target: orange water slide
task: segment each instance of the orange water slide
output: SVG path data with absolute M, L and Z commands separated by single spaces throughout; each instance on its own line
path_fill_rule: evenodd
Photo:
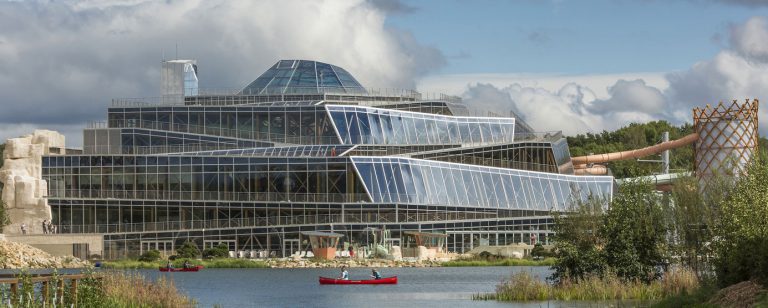
M 639 158 L 659 153 L 663 151 L 681 147 L 691 144 L 698 140 L 698 134 L 692 133 L 682 138 L 661 143 L 651 146 L 639 149 L 619 152 L 573 157 L 571 159 L 577 174 L 605 174 L 607 171 L 604 166 L 596 166 L 588 167 L 588 164 L 603 163 L 613 161 Z

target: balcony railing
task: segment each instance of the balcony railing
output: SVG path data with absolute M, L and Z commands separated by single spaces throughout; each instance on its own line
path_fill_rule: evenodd
M 348 102 L 355 105 L 364 105 L 373 106 L 398 102 L 427 101 L 445 101 L 453 103 L 461 103 L 461 97 L 439 93 L 423 93 L 412 90 L 391 88 L 369 88 L 365 89 L 334 87 L 275 87 L 263 89 L 258 92 L 244 92 L 239 88 L 198 88 L 186 89 L 185 93 L 198 93 L 194 95 L 185 96 L 179 95 L 170 95 L 162 97 L 132 98 L 120 98 L 112 100 L 112 107 L 176 106 L 195 105 L 224 105 L 251 104 L 283 102 L 290 104 L 290 102 L 313 101 L 329 101 L 335 103 L 341 103 Z
M 392 213 L 357 213 L 314 215 L 279 216 L 200 220 L 171 221 L 161 222 L 88 224 L 84 225 L 58 225 L 58 233 L 119 233 L 191 230 L 258 227 L 326 224 L 355 223 L 398 223 L 431 222 L 486 219 L 493 219 L 499 216 L 495 213 L 469 212 L 432 212 L 424 213 L 402 212 L 398 214 Z
M 91 199 L 142 199 L 175 201 L 182 200 L 190 200 L 199 201 L 208 200 L 254 202 L 289 202 L 296 203 L 300 202 L 317 203 L 349 203 L 370 202 L 370 198 L 367 194 L 353 193 L 336 194 L 330 193 L 295 193 L 273 192 L 224 192 L 148 190 L 139 189 L 135 190 L 107 190 L 85 189 L 51 189 L 49 198 L 55 199 L 60 198 Z

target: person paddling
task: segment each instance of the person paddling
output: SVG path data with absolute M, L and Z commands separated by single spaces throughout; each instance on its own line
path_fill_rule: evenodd
M 380 279 L 382 278 L 380 274 L 377 269 L 372 269 L 372 273 L 371 277 L 375 279 Z
M 346 266 L 342 266 L 341 271 L 341 273 L 339 279 L 345 280 L 349 280 L 349 274 L 347 270 L 346 271 Z

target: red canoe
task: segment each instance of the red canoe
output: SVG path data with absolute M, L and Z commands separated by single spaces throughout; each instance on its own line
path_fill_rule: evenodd
M 194 266 L 194 267 L 186 268 L 170 268 L 170 269 L 166 267 L 159 267 L 160 272 L 196 272 L 203 268 L 204 267 L 202 265 Z
M 357 280 L 347 280 L 331 278 L 323 277 L 319 277 L 319 284 L 337 284 L 341 285 L 358 284 L 397 284 L 397 276 L 392 277 L 388 277 L 379 279 Z

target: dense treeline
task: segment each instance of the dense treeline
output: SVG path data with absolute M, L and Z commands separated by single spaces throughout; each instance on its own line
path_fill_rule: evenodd
M 567 137 L 571 155 L 577 156 L 615 152 L 642 148 L 661 142 L 662 133 L 666 131 L 670 132 L 670 140 L 674 140 L 694 132 L 692 125 L 687 123 L 681 126 L 675 126 L 665 121 L 655 121 L 642 124 L 633 123 L 614 131 L 605 131 L 596 134 L 590 133 Z M 609 162 L 608 166 L 616 177 L 620 178 L 649 175 L 661 172 L 661 163 L 640 162 L 633 160 Z M 693 169 L 693 146 L 687 146 L 670 151 L 670 168 L 674 171 L 688 171 Z M 660 155 L 654 155 L 644 159 L 660 159 Z
M 670 132 L 670 140 L 678 139 L 694 132 L 693 126 L 688 123 L 678 126 L 673 125 L 665 121 L 654 121 L 642 124 L 633 123 L 614 131 L 604 131 L 596 134 L 590 133 L 567 137 L 571 155 L 578 156 L 607 153 L 637 149 L 661 143 L 662 133 L 666 131 Z M 649 175 L 661 172 L 661 163 L 641 162 L 635 160 L 614 161 L 607 164 L 616 178 L 623 178 Z M 692 171 L 694 166 L 694 156 L 693 145 L 675 149 L 670 152 L 670 172 Z M 760 138 L 759 143 L 760 149 L 768 149 L 768 139 Z M 652 160 L 659 160 L 661 155 L 653 155 L 643 159 Z

